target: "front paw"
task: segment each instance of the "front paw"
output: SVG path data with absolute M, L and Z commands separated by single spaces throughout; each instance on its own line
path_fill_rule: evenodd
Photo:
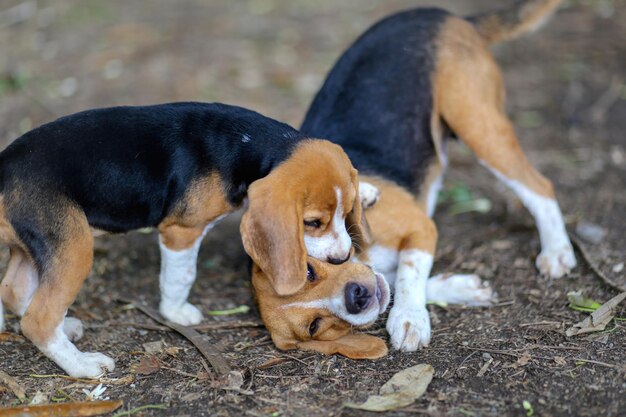
M 189 303 L 186 303 L 179 307 L 172 307 L 167 305 L 161 304 L 160 308 L 160 312 L 167 320 L 185 326 L 196 325 L 202 322 L 203 316 L 200 310 L 196 307 Z
M 364 182 L 359 182 L 359 193 L 361 204 L 364 209 L 371 207 L 378 201 L 380 196 L 380 192 L 378 188 L 370 183 Z
M 431 337 L 431 329 L 428 310 L 424 307 L 415 306 L 407 308 L 403 308 L 399 306 L 394 306 L 390 311 L 386 327 L 391 338 L 391 342 L 394 348 L 404 351 L 415 351 L 429 344 Z
M 541 274 L 553 278 L 560 278 L 568 274 L 576 265 L 576 260 L 572 246 L 569 244 L 556 248 L 544 249 L 539 255 L 536 260 L 536 265 Z

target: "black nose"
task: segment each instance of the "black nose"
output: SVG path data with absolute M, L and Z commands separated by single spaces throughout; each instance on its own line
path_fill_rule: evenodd
M 332 264 L 335 265 L 343 264 L 344 263 L 350 259 L 351 253 L 349 252 L 346 258 L 342 260 L 341 259 L 333 258 L 328 257 L 327 261 Z
M 366 309 L 369 305 L 371 296 L 369 295 L 366 287 L 357 283 L 348 283 L 345 288 L 345 295 L 346 307 L 347 311 L 351 314 L 357 314 L 361 312 Z

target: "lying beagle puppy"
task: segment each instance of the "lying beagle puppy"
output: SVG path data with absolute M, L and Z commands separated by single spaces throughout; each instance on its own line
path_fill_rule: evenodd
M 64 117 L 26 133 L 0 153 L 0 242 L 10 245 L 10 261 L 0 288 L 0 297 L 21 319 L 21 331 L 47 356 L 73 377 L 94 377 L 114 368 L 114 360 L 100 353 L 82 353 L 70 342 L 83 336 L 81 321 L 64 317 L 92 267 L 94 237 L 102 233 L 119 233 L 145 227 L 157 227 L 161 252 L 160 292 L 160 311 L 168 320 L 185 325 L 197 324 L 203 319 L 200 310 L 186 301 L 196 275 L 196 259 L 202 238 L 221 218 L 241 206 L 247 195 L 249 203 L 244 229 L 252 259 L 271 275 L 271 287 L 277 294 L 286 295 L 299 291 L 306 283 L 306 253 L 336 265 L 350 258 L 351 241 L 345 223 L 357 234 L 361 215 L 356 171 L 340 147 L 325 140 L 309 139 L 289 126 L 242 108 L 220 104 L 175 103 L 141 107 L 120 107 L 91 110 Z M 0 330 L 3 325 L 0 301 Z
M 360 179 L 380 189 L 380 200 L 366 213 L 374 244 L 363 248 L 357 260 L 384 274 L 389 284 L 395 287 L 394 302 L 386 326 L 394 348 L 411 352 L 428 344 L 432 336 L 426 301 L 431 299 L 475 305 L 488 304 L 494 293 L 475 276 L 430 277 L 438 231 L 431 220 L 446 164 L 446 143 L 451 133 L 458 136 L 494 174 L 514 191 L 535 218 L 543 248 L 535 263 L 541 273 L 554 278 L 567 274 L 576 262 L 551 183 L 530 165 L 519 145 L 511 123 L 504 112 L 504 90 L 500 72 L 488 49 L 489 43 L 513 37 L 536 26 L 556 9 L 559 0 L 532 0 L 519 3 L 512 9 L 465 19 L 454 16 L 443 10 L 422 8 L 398 13 L 379 22 L 362 35 L 342 56 L 331 71 L 308 112 L 302 127 L 304 134 L 329 138 L 343 147 L 360 173 Z M 385 309 L 388 297 L 380 276 L 365 266 L 350 265 L 330 266 L 310 259 L 310 281 L 300 292 L 289 297 L 272 294 L 265 281 L 272 276 L 261 268 L 254 268 L 253 281 L 263 319 L 276 345 L 281 349 L 306 348 L 328 353 L 338 352 L 353 358 L 381 356 L 385 345 L 369 336 L 350 334 L 350 327 L 368 325 Z

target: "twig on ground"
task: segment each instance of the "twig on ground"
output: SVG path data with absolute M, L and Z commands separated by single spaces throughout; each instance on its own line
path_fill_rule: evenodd
M 626 287 L 620 285 L 616 283 L 609 278 L 592 262 L 588 252 L 584 244 L 575 236 L 570 234 L 570 238 L 572 242 L 580 252 L 583 258 L 591 270 L 601 279 L 609 286 L 622 292 L 626 292 Z
M 3 409 L 1 413 L 2 417 L 21 417 L 25 416 L 34 417 L 85 417 L 94 416 L 111 413 L 123 405 L 123 401 L 89 401 L 85 402 L 76 402 L 59 404 L 33 405 L 10 408 Z
M 226 376 L 230 373 L 231 368 L 228 362 L 220 351 L 205 340 L 203 336 L 194 329 L 174 323 L 164 319 L 153 309 L 140 302 L 124 299 L 120 299 L 120 301 L 131 304 L 148 316 L 157 322 L 174 330 L 189 340 L 209 362 L 217 373 L 222 376 Z
M 0 371 L 0 383 L 4 383 L 15 395 L 22 403 L 26 398 L 26 394 L 24 388 L 20 385 L 16 379 L 8 374 L 1 370 Z
M 152 405 L 148 404 L 125 411 L 121 411 L 113 415 L 113 417 L 131 416 L 132 415 L 141 411 L 149 409 L 159 409 L 164 410 L 168 408 L 165 404 L 158 404 Z
M 189 327 L 197 331 L 223 330 L 226 329 L 251 328 L 262 327 L 263 323 L 260 321 L 248 320 L 250 321 L 231 321 L 201 324 Z M 176 330 L 170 327 L 146 323 L 128 322 L 112 322 L 105 325 L 91 325 L 90 328 L 107 327 L 113 326 L 118 327 L 131 327 L 148 330 L 159 331 L 167 331 L 171 332 Z
M 598 365 L 615 369 L 626 372 L 626 370 L 625 365 L 620 366 L 620 365 L 609 364 L 609 363 L 587 359 L 577 358 L 572 359 L 575 361 L 589 363 Z

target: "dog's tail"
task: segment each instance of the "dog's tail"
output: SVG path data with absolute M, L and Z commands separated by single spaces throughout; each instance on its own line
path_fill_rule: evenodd
M 498 11 L 486 13 L 466 18 L 474 24 L 480 35 L 489 43 L 494 43 L 507 40 L 512 39 L 524 33 L 538 29 L 556 10 L 562 0 L 525 0 L 517 2 L 509 8 Z

